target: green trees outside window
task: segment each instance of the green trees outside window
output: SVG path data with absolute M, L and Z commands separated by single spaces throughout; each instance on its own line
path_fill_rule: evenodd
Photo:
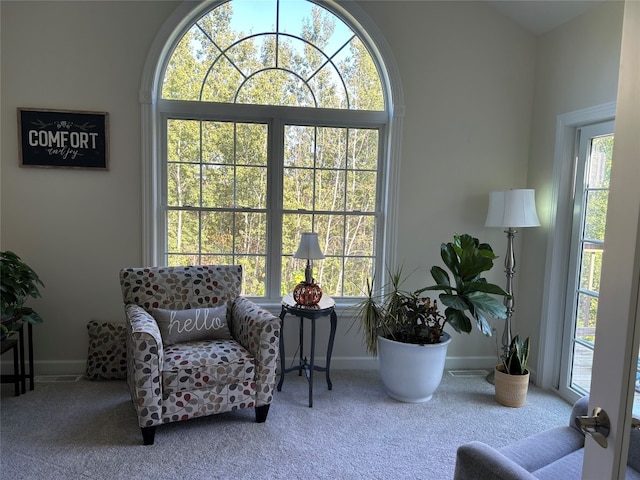
M 165 69 L 159 110 L 163 112 L 165 153 L 163 189 L 165 202 L 160 213 L 165 230 L 163 250 L 168 265 L 227 263 L 244 265 L 244 295 L 274 297 L 288 293 L 304 277 L 304 262 L 292 257 L 302 232 L 316 231 L 326 258 L 315 266 L 316 279 L 331 296 L 362 296 L 377 259 L 383 225 L 382 197 L 385 189 L 381 156 L 387 124 L 385 100 L 379 71 L 366 45 L 346 22 L 322 6 L 305 0 L 230 1 L 216 6 L 194 21 L 175 45 Z

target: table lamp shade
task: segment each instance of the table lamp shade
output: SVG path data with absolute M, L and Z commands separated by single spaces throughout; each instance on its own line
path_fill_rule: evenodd
M 540 225 L 535 206 L 535 191 L 532 189 L 513 189 L 504 191 L 494 191 L 490 192 L 489 205 L 485 226 L 490 227 L 536 227 Z
M 302 233 L 300 243 L 298 248 L 294 255 L 294 258 L 308 259 L 312 260 L 315 259 L 324 259 L 325 257 L 321 250 L 319 245 L 317 233 Z

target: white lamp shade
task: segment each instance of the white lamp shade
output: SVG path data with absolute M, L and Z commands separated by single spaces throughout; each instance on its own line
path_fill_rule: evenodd
M 294 255 L 294 258 L 311 259 L 324 259 L 325 257 L 321 250 L 319 246 L 318 237 L 317 233 L 302 233 L 300 243 L 298 248 Z
M 535 191 L 532 189 L 510 189 L 512 190 L 490 192 L 489 201 L 489 207 L 485 224 L 488 227 L 536 227 L 540 225 L 535 206 Z

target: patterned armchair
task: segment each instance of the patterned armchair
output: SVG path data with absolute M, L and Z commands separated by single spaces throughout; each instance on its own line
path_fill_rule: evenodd
M 218 266 L 202 266 L 127 268 L 120 271 L 120 280 L 127 322 L 127 380 L 145 445 L 153 444 L 157 425 L 254 406 L 258 424 L 266 420 L 275 385 L 279 346 L 280 322 L 278 318 L 240 295 L 242 276 L 242 266 L 222 265 Z M 213 335 L 213 339 L 201 334 L 193 335 L 192 328 L 206 326 L 226 329 L 226 335 Z M 179 325 L 179 338 L 168 338 L 175 335 L 175 317 L 190 317 Z M 206 314 L 213 311 L 220 313 L 217 326 Z

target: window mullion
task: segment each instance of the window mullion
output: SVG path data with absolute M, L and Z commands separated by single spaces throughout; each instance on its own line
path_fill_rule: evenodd
M 281 119 L 273 118 L 269 125 L 268 167 L 267 192 L 267 263 L 266 294 L 268 298 L 276 298 L 282 295 L 280 291 L 282 266 L 282 249 L 283 193 L 284 149 L 284 124 Z
M 203 205 L 204 194 L 203 177 L 204 173 L 203 168 L 203 160 L 202 156 L 203 148 L 203 124 L 202 120 L 199 124 L 199 168 L 200 178 L 198 188 L 199 186 L 198 222 L 199 226 L 198 231 L 198 263 L 202 264 L 203 237 L 202 233 L 203 213 L 202 209 Z

